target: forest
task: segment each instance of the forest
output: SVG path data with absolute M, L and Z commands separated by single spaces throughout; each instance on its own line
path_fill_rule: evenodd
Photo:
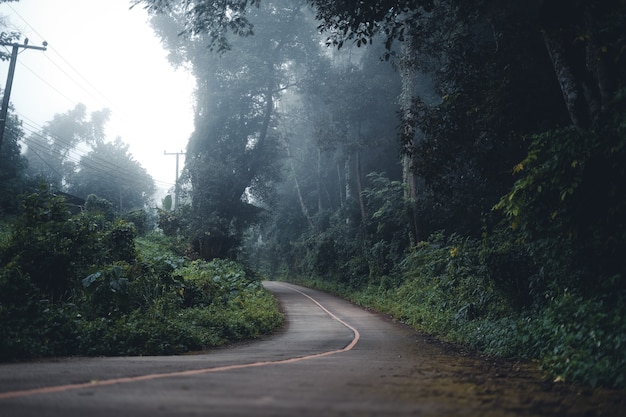
M 325 289 L 447 341 L 490 355 L 538 362 L 551 380 L 626 389 L 626 167 L 626 3 L 621 0 L 532 0 L 528 1 L 446 0 L 327 1 L 323 0 L 131 0 L 129 7 L 145 7 L 173 66 L 186 68 L 195 76 L 195 129 L 188 141 L 184 169 L 172 196 L 153 202 L 154 184 L 120 138 L 110 141 L 101 135 L 107 120 L 107 109 L 91 112 L 79 105 L 49 122 L 43 131 L 27 136 L 18 117 L 10 113 L 0 152 L 0 266 L 0 359 L 71 354 L 159 354 L 196 350 L 270 332 L 282 324 L 276 304 L 261 287 L 261 279 L 285 280 Z M 95 177 L 90 162 L 116 161 L 110 178 Z M 76 161 L 71 150 L 79 145 L 91 148 L 92 158 Z M 3 41 L 20 35 L 2 32 Z

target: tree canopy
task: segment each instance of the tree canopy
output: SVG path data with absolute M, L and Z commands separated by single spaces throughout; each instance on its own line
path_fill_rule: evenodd
M 113 143 L 106 140 L 106 126 L 109 116 L 109 109 L 88 113 L 85 105 L 79 103 L 74 109 L 62 114 L 57 114 L 39 131 L 31 133 L 25 140 L 27 147 L 24 155 L 28 160 L 27 172 L 33 177 L 40 177 L 60 191 L 72 193 L 84 199 L 90 194 L 95 194 L 110 201 L 119 212 L 142 208 L 149 203 L 156 188 L 153 180 L 147 172 L 131 155 L 126 144 L 118 137 Z

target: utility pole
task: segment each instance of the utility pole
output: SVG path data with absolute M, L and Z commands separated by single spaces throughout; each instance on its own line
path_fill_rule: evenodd
M 182 152 L 167 153 L 169 152 L 164 151 L 164 155 L 175 155 L 176 157 L 176 173 L 175 192 L 174 209 L 178 208 L 179 202 L 179 156 L 181 155 L 185 155 L 185 153 L 181 151 Z
M 23 44 L 0 42 L 0 46 L 12 46 L 12 51 L 8 75 L 7 77 L 2 106 L 0 110 L 0 148 L 1 148 L 3 140 L 6 124 L 10 97 L 17 59 L 19 48 L 30 49 L 34 49 L 44 51 L 47 49 L 47 42 L 43 42 L 42 46 L 36 46 L 28 45 L 28 38 L 25 38 Z

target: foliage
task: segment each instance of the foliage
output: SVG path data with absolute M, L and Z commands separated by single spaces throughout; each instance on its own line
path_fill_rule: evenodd
M 104 220 L 109 222 L 114 220 L 115 216 L 115 212 L 113 206 L 111 202 L 94 194 L 89 194 L 85 201 L 84 210 L 87 212 L 100 214 Z
M 327 44 L 337 48 L 328 54 L 311 47 L 276 58 L 277 49 L 258 47 L 271 38 L 282 47 L 272 29 L 293 35 L 278 3 L 253 1 L 199 2 L 136 0 L 151 11 L 168 12 L 171 24 L 162 33 L 192 32 L 193 37 L 167 37 L 169 47 L 179 64 L 193 57 L 200 84 L 197 106 L 202 117 L 189 148 L 189 174 L 195 213 L 196 251 L 236 256 L 246 228 L 258 220 L 259 211 L 247 211 L 245 189 L 253 183 L 255 203 L 274 212 L 264 213 L 268 223 L 251 231 L 247 253 L 270 272 L 307 277 L 436 334 L 494 354 L 539 359 L 553 377 L 596 385 L 624 386 L 623 325 L 615 321 L 623 316 L 625 299 L 624 162 L 626 22 L 623 1 L 486 2 L 481 0 L 372 1 L 368 2 L 310 0 Z M 271 113 L 267 133 L 287 161 L 281 167 L 275 153 L 261 160 L 274 170 L 249 181 L 251 151 L 248 147 L 267 104 L 283 112 Z M 222 55 L 224 68 L 207 60 L 206 45 L 224 51 L 241 47 L 242 56 Z M 399 71 L 389 75 L 374 64 L 372 56 L 389 58 Z M 400 143 L 393 148 L 387 138 L 396 127 Z M 383 110 L 398 109 L 399 122 L 383 115 Z M 260 19 L 268 10 L 274 10 L 271 21 Z M 399 170 L 396 147 L 401 149 L 402 174 Z M 272 62 L 275 67 L 257 66 L 258 62 Z M 286 92 L 293 83 L 298 90 Z
M 597 294 L 626 289 L 623 278 L 626 274 L 624 263 L 620 258 L 626 249 L 626 230 L 623 225 L 622 214 L 626 208 L 624 198 L 626 173 L 622 162 L 625 157 L 626 136 L 624 131 L 602 128 L 596 131 L 570 128 L 547 132 L 534 137 L 533 144 L 527 157 L 514 168 L 520 177 L 510 192 L 503 197 L 495 208 L 503 210 L 509 219 L 511 228 L 515 230 L 536 261 L 544 266 L 546 273 L 557 288 L 573 288 Z M 580 262 L 583 257 L 593 259 L 593 263 Z
M 142 256 L 150 258 L 155 258 L 159 256 L 174 257 L 183 257 L 186 251 L 181 242 L 177 239 L 167 235 L 162 232 L 157 230 L 154 230 L 144 235 L 138 237 L 135 241 L 135 245 L 138 251 L 143 254 Z
M 107 109 L 88 113 L 85 104 L 77 104 L 74 109 L 62 114 L 56 114 L 40 131 L 31 133 L 24 141 L 28 145 L 24 154 L 28 162 L 27 173 L 32 177 L 41 178 L 60 191 L 64 191 L 81 198 L 85 198 L 91 194 L 95 194 L 109 201 L 118 213 L 145 208 L 155 190 L 154 181 L 143 167 L 130 155 L 128 145 L 123 143 L 119 137 L 112 141 L 106 141 L 105 129 L 110 113 Z M 81 155 L 77 161 L 76 154 Z
M 101 310 L 96 311 L 92 319 L 79 322 L 82 350 L 91 355 L 125 355 L 174 354 L 221 345 L 231 341 L 254 338 L 273 330 L 283 322 L 273 297 L 263 289 L 260 282 L 247 276 L 240 265 L 228 260 L 215 260 L 210 263 L 198 260 L 190 263 L 181 258 L 165 255 L 149 259 L 147 252 L 144 257 L 142 271 L 128 280 L 124 279 L 124 268 L 118 266 L 106 271 L 102 271 L 86 278 L 84 282 L 89 288 L 95 284 L 103 296 L 96 297 Z
M 260 0 L 230 0 L 217 3 L 209 1 L 198 2 L 189 8 L 180 4 L 176 1 L 132 0 L 132 7 L 144 3 L 144 8 L 151 13 L 161 13 L 181 10 L 190 23 L 183 31 L 190 35 L 207 34 L 209 47 L 223 53 L 231 49 L 227 34 L 231 32 L 239 36 L 248 36 L 253 34 L 253 25 L 247 17 L 247 10 L 249 6 L 259 6 Z
M 84 296 L 90 308 L 89 313 L 95 316 L 110 316 L 129 311 L 130 303 L 128 291 L 129 287 L 129 269 L 127 264 L 117 263 L 103 268 L 93 273 L 82 279 L 82 285 L 84 289 Z
M 25 191 L 28 187 L 28 182 L 25 177 L 25 173 L 27 165 L 26 160 L 22 154 L 19 142 L 24 137 L 24 132 L 21 126 L 21 122 L 17 116 L 12 113 L 12 106 L 10 106 L 5 127 L 5 131 L 2 143 L 0 146 L 0 194 L 2 197 L 0 200 L 0 215 L 11 214 L 16 214 L 18 207 L 18 195 Z
M 536 359 L 544 370 L 554 379 L 596 386 L 626 388 L 626 357 L 623 347 L 626 340 L 626 326 L 621 318 L 625 315 L 623 294 L 618 302 L 610 297 L 591 297 L 564 290 L 549 299 L 527 305 L 518 305 L 511 293 L 512 280 L 497 283 L 504 278 L 493 272 L 498 270 L 480 260 L 495 256 L 514 259 L 520 257 L 515 246 L 502 245 L 493 247 L 485 242 L 438 233 L 412 250 L 402 263 L 401 268 L 383 280 L 358 288 L 335 281 L 305 278 L 301 282 L 337 293 L 363 306 L 394 315 L 396 319 L 448 341 L 462 344 L 488 354 L 520 359 Z
M 161 213 L 162 224 L 167 233 L 180 232 L 192 243 L 194 251 L 204 259 L 223 258 L 236 258 L 247 229 L 258 222 L 263 208 L 270 206 L 273 198 L 272 184 L 278 177 L 281 167 L 278 159 L 283 155 L 281 133 L 278 128 L 279 116 L 277 104 L 294 86 L 295 73 L 305 71 L 309 50 L 316 47 L 311 38 L 314 27 L 311 21 L 306 21 L 302 4 L 264 3 L 262 7 L 247 11 L 235 2 L 219 3 L 199 2 L 190 10 L 172 2 L 167 5 L 143 2 L 150 11 L 168 13 L 153 22 L 172 54 L 191 68 L 198 81 L 196 128 L 189 141 L 183 179 L 191 188 L 190 198 L 192 211 L 187 220 L 190 228 L 180 227 L 168 213 Z M 212 45 L 214 33 L 209 28 L 226 22 L 229 29 L 248 19 L 267 29 L 250 37 L 236 37 L 228 43 L 237 49 L 237 53 L 223 53 L 219 57 L 207 51 L 207 45 Z M 172 31 L 171 26 L 197 13 L 204 16 L 199 26 L 191 30 L 195 36 L 178 36 L 187 29 Z
M 272 331 L 283 322 L 273 297 L 235 262 L 216 260 L 209 264 L 201 261 L 192 262 L 174 252 L 177 242 L 162 235 L 153 234 L 137 239 L 134 225 L 118 218 L 107 220 L 107 203 L 92 195 L 88 210 L 76 215 L 69 213 L 62 197 L 56 195 L 44 186 L 39 192 L 25 196 L 21 211 L 12 228 L 10 239 L 0 247 L 4 267 L 0 270 L 0 361 L 54 355 L 126 355 L 171 354 L 203 349 L 237 340 L 253 338 Z
M 486 271 L 477 258 L 479 251 L 479 242 L 453 235 L 447 240 L 440 234 L 435 234 L 429 241 L 421 243 L 419 247 L 410 253 L 403 262 L 404 279 L 396 294 L 400 301 L 397 306 L 398 317 L 417 327 L 425 327 L 438 334 L 449 334 L 459 323 L 481 318 L 501 316 L 508 308 Z
M 541 303 L 545 298 L 545 287 L 538 286 L 540 274 L 543 268 L 534 261 L 527 248 L 516 241 L 516 234 L 506 227 L 500 226 L 485 234 L 481 243 L 478 261 L 487 271 L 492 280 L 496 290 L 504 297 L 508 305 L 517 311 L 530 307 L 534 303 Z
M 25 196 L 21 205 L 20 213 L 15 222 L 10 245 L 5 248 L 2 258 L 5 264 L 13 262 L 48 296 L 57 299 L 67 299 L 77 286 L 77 276 L 89 266 L 98 249 L 97 238 L 99 228 L 86 214 L 73 218 L 67 209 L 64 198 L 54 194 L 43 184 L 39 192 Z
M 624 313 L 622 305 L 616 309 L 606 306 L 602 299 L 576 296 L 568 291 L 552 300 L 549 306 L 542 310 L 528 311 L 516 315 L 504 316 L 491 320 L 477 320 L 458 330 L 458 340 L 474 348 L 495 355 L 538 360 L 542 368 L 556 380 L 584 383 L 593 387 L 606 386 L 622 388 L 626 387 L 626 356 L 622 347 L 626 339 L 626 327 L 618 317 L 622 317 Z
M 69 158 L 71 150 L 75 148 L 81 143 L 92 144 L 101 138 L 99 133 L 103 131 L 105 122 L 108 118 L 108 110 L 92 113 L 88 119 L 86 106 L 79 103 L 72 109 L 62 114 L 55 114 L 52 120 L 46 123 L 41 131 L 30 134 L 26 141 L 28 145 L 25 155 L 29 162 L 28 167 L 29 174 L 36 177 L 43 177 L 58 189 L 62 189 L 63 184 L 74 171 L 76 167 L 73 159 Z
M 172 209 L 172 196 L 169 194 L 162 199 L 162 209 L 165 211 L 171 211 Z
M 9 245 L 10 241 L 11 233 L 11 226 L 10 222 L 0 221 L 0 252 L 3 251 L 6 246 Z
M 151 231 L 154 227 L 154 222 L 153 215 L 144 209 L 137 209 L 125 213 L 120 217 L 129 223 L 133 224 L 136 230 L 138 235 L 144 235 Z
M 96 194 L 112 203 L 116 212 L 123 213 L 128 211 L 144 209 L 148 204 L 156 189 L 153 179 L 141 165 L 132 156 L 129 151 L 129 145 L 122 142 L 119 137 L 113 142 L 106 142 L 99 140 L 93 144 L 89 153 L 81 158 L 77 166 L 78 171 L 68 174 L 68 191 L 73 194 L 82 197 L 92 194 Z
M 12 357 L 27 356 L 39 351 L 42 343 L 38 329 L 34 325 L 43 314 L 43 307 L 39 302 L 36 289 L 28 277 L 23 275 L 15 264 L 7 264 L 0 272 L 0 359 L 5 360 Z
M 20 40 L 21 36 L 20 32 L 13 31 L 9 32 L 4 30 L 0 32 L 0 41 L 7 44 L 11 44 Z M 2 51 L 0 54 L 0 61 L 6 61 L 10 59 L 11 53 L 7 51 Z M 0 3 L 15 1 L 19 0 L 0 0 Z
M 317 12 L 317 20 L 321 21 L 320 30 L 329 33 L 328 44 L 341 48 L 346 41 L 352 40 L 359 46 L 368 44 L 375 35 L 383 31 L 388 35 L 388 42 L 403 36 L 405 26 L 409 26 L 421 13 L 431 10 L 432 0 L 416 2 L 401 2 L 386 0 L 380 0 L 357 6 L 352 2 L 320 0 L 311 0 L 307 2 L 315 7 Z M 195 3 L 193 7 L 185 9 L 185 31 L 192 34 L 207 33 L 209 47 L 222 52 L 232 49 L 227 33 L 242 36 L 250 36 L 256 32 L 254 22 L 248 16 L 254 6 L 259 7 L 262 2 L 255 0 L 231 0 L 222 2 L 202 1 Z M 143 4 L 145 9 L 153 13 L 161 13 L 185 7 L 178 0 L 133 0 L 132 5 Z

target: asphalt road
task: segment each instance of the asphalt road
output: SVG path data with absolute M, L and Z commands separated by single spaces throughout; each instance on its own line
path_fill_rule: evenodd
M 587 391 L 541 382 L 538 373 L 524 365 L 480 358 L 446 346 L 377 314 L 371 313 L 333 296 L 289 284 L 266 282 L 265 286 L 279 298 L 286 314 L 287 326 L 283 331 L 261 340 L 200 354 L 163 357 L 67 358 L 25 363 L 0 365 L 0 416 L 89 416 L 177 416 L 316 416 L 480 416 L 623 415 L 623 403 L 612 393 Z

